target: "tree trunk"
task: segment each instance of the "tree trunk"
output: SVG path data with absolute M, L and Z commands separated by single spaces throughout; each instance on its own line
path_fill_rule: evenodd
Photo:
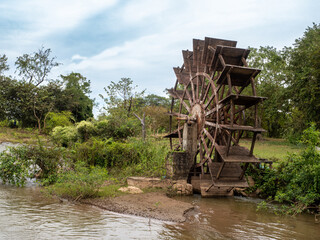
M 137 114 L 133 113 L 136 118 L 138 118 L 141 123 L 142 127 L 142 138 L 144 142 L 146 138 L 145 120 L 145 113 L 144 111 L 143 116 L 141 119 Z

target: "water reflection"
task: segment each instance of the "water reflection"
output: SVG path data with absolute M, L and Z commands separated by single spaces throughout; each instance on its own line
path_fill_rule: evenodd
M 320 233 L 320 224 L 315 224 L 313 216 L 303 215 L 295 218 L 276 216 L 270 213 L 256 212 L 256 200 L 237 198 L 202 199 L 198 196 L 182 199 L 186 201 L 191 202 L 199 208 L 199 213 L 195 215 L 189 223 L 177 224 L 165 223 L 138 217 L 116 214 L 96 208 L 85 205 L 65 203 L 46 198 L 39 191 L 37 187 L 17 188 L 0 185 L 0 239 L 319 239 Z

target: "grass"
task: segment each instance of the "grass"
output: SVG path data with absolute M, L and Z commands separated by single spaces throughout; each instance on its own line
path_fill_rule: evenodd
M 288 154 L 291 153 L 299 153 L 303 148 L 303 146 L 296 145 L 292 144 L 287 141 L 283 139 L 265 138 L 264 140 L 256 141 L 253 154 L 257 157 L 272 160 L 285 160 Z M 249 139 L 241 139 L 240 144 L 240 145 L 250 149 L 251 144 L 251 140 Z
M 36 144 L 40 138 L 41 142 L 45 142 L 48 140 L 46 135 L 40 134 L 39 134 L 38 130 L 32 129 L 22 129 L 18 128 L 12 129 L 13 128 L 0 127 L 0 143 L 3 142 L 21 143 L 30 144 Z

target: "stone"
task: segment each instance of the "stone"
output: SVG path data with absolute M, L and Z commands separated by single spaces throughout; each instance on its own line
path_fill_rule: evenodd
M 165 189 L 172 185 L 172 183 L 170 179 L 151 178 L 143 177 L 129 177 L 128 176 L 127 181 L 128 186 L 133 186 L 138 187 L 142 189 L 147 188 L 160 188 Z
M 131 194 L 136 194 L 143 193 L 143 192 L 140 188 L 132 186 L 127 186 L 129 187 L 122 187 L 118 189 L 119 191 L 123 192 L 127 192 Z

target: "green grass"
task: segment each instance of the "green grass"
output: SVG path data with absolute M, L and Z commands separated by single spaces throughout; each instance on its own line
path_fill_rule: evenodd
M 303 146 L 299 146 L 292 144 L 287 141 L 283 139 L 282 139 L 265 138 L 264 140 L 256 141 L 256 143 L 254 149 L 254 155 L 259 158 L 269 159 L 270 160 L 285 160 L 286 158 L 289 153 L 299 153 L 303 148 Z M 243 146 L 249 149 L 250 149 L 251 144 L 251 140 L 249 139 L 242 139 L 240 142 L 240 146 Z
M 42 134 L 39 134 L 38 130 L 34 129 L 23 129 L 17 128 L 13 129 L 4 127 L 0 127 L 0 143 L 3 142 L 22 143 L 29 144 L 33 144 L 37 143 L 39 138 L 42 142 L 47 142 L 47 136 Z

